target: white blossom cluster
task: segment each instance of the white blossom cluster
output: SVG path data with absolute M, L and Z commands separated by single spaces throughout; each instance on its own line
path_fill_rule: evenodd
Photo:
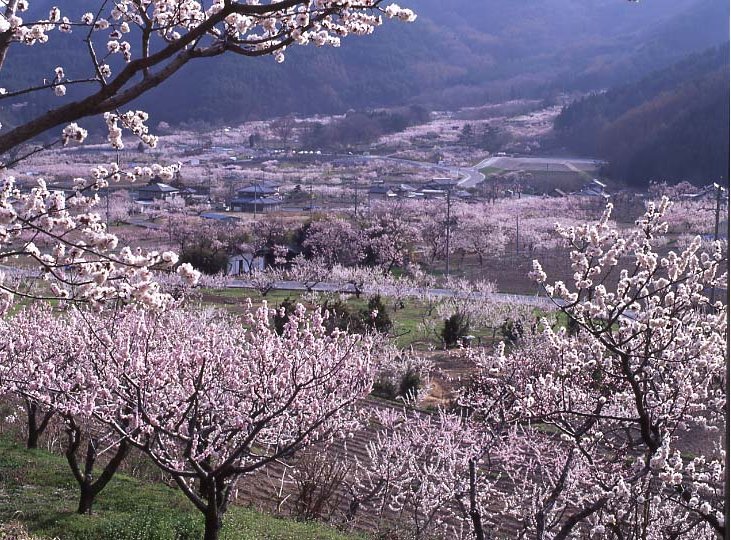
M 390 5 L 385 8 L 385 12 L 388 17 L 391 18 L 395 17 L 403 21 L 408 22 L 412 22 L 416 20 L 416 15 L 412 10 L 407 8 L 403 8 L 396 3 Z
M 64 69 L 60 66 L 56 67 L 54 72 L 55 76 L 53 84 L 53 88 L 55 95 L 61 97 L 66 94 L 66 86 L 62 84 L 65 77 Z
M 149 133 L 149 127 L 144 123 L 148 120 L 149 116 L 146 112 L 138 110 L 119 114 L 108 112 L 103 115 L 109 132 L 108 140 L 115 149 L 124 149 L 124 144 L 122 138 L 122 128 L 128 129 L 145 144 L 152 148 L 156 148 L 158 141 L 158 137 Z
M 47 33 L 60 26 L 64 31 L 68 30 L 68 19 L 62 18 L 59 8 L 53 7 L 49 13 L 48 19 L 40 20 L 29 24 L 25 22 L 19 14 L 28 10 L 28 0 L 20 0 L 16 3 L 14 11 L 6 10 L 6 14 L 0 14 L 0 33 L 12 32 L 14 40 L 29 45 L 33 45 L 37 43 L 42 44 L 48 42 L 48 37 Z
M 177 265 L 178 259 L 175 253 L 124 249 L 117 253 L 118 238 L 107 231 L 106 225 L 94 210 L 99 201 L 96 191 L 101 186 L 106 186 L 109 178 L 119 177 L 121 172 L 115 163 L 108 167 L 100 166 L 93 169 L 91 183 L 85 183 L 83 178 L 76 179 L 76 193 L 68 197 L 60 191 L 49 191 L 44 180 L 39 179 L 36 187 L 26 193 L 17 188 L 14 177 L 3 177 L 0 186 L 0 258 L 27 257 L 38 266 L 44 279 L 48 280 L 51 293 L 55 298 L 79 300 L 98 306 L 112 299 L 134 302 L 154 308 L 163 308 L 173 300 L 161 292 L 152 269 L 172 268 Z M 194 285 L 200 275 L 188 265 L 179 265 L 176 272 L 190 285 Z M 5 311 L 12 301 L 13 289 L 4 283 L 4 276 L 0 276 L 1 303 Z M 89 189 L 92 195 L 83 195 Z
M 173 43 L 196 31 L 198 27 L 208 24 L 205 34 L 218 41 L 230 40 L 231 44 L 251 53 L 272 54 L 277 62 L 284 61 L 284 52 L 289 43 L 304 45 L 312 43 L 318 46 L 339 46 L 341 38 L 350 35 L 368 35 L 381 23 L 381 14 L 406 22 L 415 21 L 416 13 L 395 3 L 382 8 L 380 0 L 364 0 L 358 3 L 339 0 L 302 0 L 285 8 L 248 1 L 225 2 L 221 0 L 202 2 L 195 0 L 156 0 L 142 3 L 132 0 L 118 0 L 110 4 L 108 12 L 85 12 L 75 22 L 63 15 L 58 7 L 51 8 L 48 18 L 30 23 L 24 21 L 20 14 L 28 9 L 28 0 L 20 0 L 12 11 L 0 16 L 0 32 L 13 32 L 12 40 L 30 45 L 47 42 L 50 31 L 71 32 L 73 26 L 87 27 L 96 32 L 108 31 L 106 46 L 107 56 L 119 54 L 127 64 L 133 59 L 133 48 L 129 40 L 122 39 L 136 28 L 148 32 L 152 31 L 166 43 Z M 103 78 L 111 76 L 109 64 L 101 60 L 96 67 Z
M 65 127 L 62 131 L 61 138 L 62 142 L 64 146 L 68 145 L 71 142 L 79 143 L 83 143 L 86 138 L 88 134 L 87 130 L 81 127 L 76 123 L 74 122 Z

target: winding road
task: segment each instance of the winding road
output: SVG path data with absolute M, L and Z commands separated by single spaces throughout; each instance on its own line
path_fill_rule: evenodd
M 341 156 L 333 161 L 343 163 L 356 163 L 377 160 L 412 166 L 420 167 L 433 173 L 447 176 L 460 178 L 457 184 L 460 188 L 465 189 L 474 187 L 485 180 L 485 175 L 480 171 L 485 168 L 492 167 L 508 170 L 543 171 L 541 170 L 584 172 L 591 173 L 596 171 L 603 162 L 589 158 L 549 157 L 529 157 L 491 156 L 484 159 L 472 167 L 460 167 L 444 165 L 387 156 L 369 155 L 354 155 L 352 156 Z

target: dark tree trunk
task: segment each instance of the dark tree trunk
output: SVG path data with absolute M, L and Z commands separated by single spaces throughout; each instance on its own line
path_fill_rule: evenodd
M 38 428 L 36 414 L 36 408 L 35 403 L 27 407 L 28 425 L 27 448 L 30 449 L 36 449 L 38 445 L 38 440 L 41 434 Z
M 345 521 L 350 522 L 354 519 L 357 513 L 360 508 L 360 499 L 354 498 L 349 504 L 348 509 L 345 515 Z
M 205 501 L 205 510 L 203 510 L 205 518 L 205 525 L 204 540 L 218 540 L 222 526 L 223 516 L 227 507 L 229 492 L 226 488 L 224 479 L 212 476 L 201 481 L 201 494 Z
M 81 443 L 81 430 L 72 420 L 67 431 L 69 440 L 66 452 L 66 457 L 73 474 L 79 486 L 80 491 L 79 504 L 77 511 L 80 514 L 91 514 L 94 501 L 97 496 L 109 482 L 128 453 L 129 445 L 125 439 L 120 442 L 115 453 L 104 468 L 98 479 L 94 481 L 93 470 L 97 457 L 97 443 L 93 437 L 88 441 L 86 455 L 84 461 L 84 469 L 82 473 L 76 455 Z
M 45 430 L 50 420 L 53 415 L 53 411 L 49 411 L 40 415 L 41 411 L 37 404 L 27 400 L 25 400 L 26 409 L 28 421 L 27 449 L 36 449 L 38 446 L 38 441 L 40 437 Z
M 80 494 L 79 503 L 77 511 L 78 514 L 87 514 L 91 515 L 93 503 L 95 499 L 95 494 L 92 488 L 91 482 L 83 482 L 80 486 Z
M 476 540 L 486 540 L 480 511 L 477 505 L 476 478 L 475 461 L 471 459 L 469 462 L 469 488 L 470 510 L 469 512 L 472 523 L 474 535 Z
M 29 429 L 27 441 L 27 448 L 30 449 L 37 449 L 38 445 L 38 433 L 30 429 L 30 425 L 29 424 Z
M 205 513 L 205 525 L 204 540 L 218 540 L 222 523 L 222 517 L 219 513 L 216 505 L 209 505 L 209 506 Z

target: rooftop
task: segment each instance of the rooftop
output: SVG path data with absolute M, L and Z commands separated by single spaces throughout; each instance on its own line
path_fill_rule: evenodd
M 283 203 L 280 199 L 268 197 L 237 197 L 230 200 L 230 204 L 235 205 L 247 204 L 266 205 L 278 205 Z
M 260 195 L 270 195 L 278 192 L 279 187 L 272 184 L 260 183 L 238 189 L 236 194 L 250 194 L 259 196 Z
M 205 219 L 210 219 L 220 221 L 239 221 L 239 218 L 230 215 L 211 212 L 205 212 L 200 214 L 200 218 L 201 217 Z
M 136 190 L 144 192 L 167 193 L 176 193 L 180 190 L 176 188 L 164 183 L 158 182 L 150 182 L 149 184 L 142 186 Z

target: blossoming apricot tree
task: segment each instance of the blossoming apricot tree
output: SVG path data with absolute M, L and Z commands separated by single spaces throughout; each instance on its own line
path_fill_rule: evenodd
M 82 313 L 73 309 L 64 315 L 56 314 L 46 302 L 36 302 L 23 308 L 5 323 L 6 338 L 0 346 L 0 396 L 11 403 L 17 400 L 22 402 L 27 413 L 28 447 L 34 448 L 51 418 L 58 418 L 58 425 L 68 435 L 64 453 L 79 488 L 78 514 L 91 513 L 96 496 L 103 490 L 127 455 L 130 445 L 113 430 L 88 414 L 95 404 L 93 398 L 85 403 L 79 403 L 71 389 L 78 390 L 85 382 L 85 374 L 90 367 L 88 354 L 89 344 L 96 339 L 96 334 Z M 102 468 L 102 472 L 96 478 L 94 469 L 101 454 L 108 457 Z
M 49 342 L 62 333 L 63 345 L 20 354 L 20 346 L 1 350 L 0 391 L 31 399 L 61 416 L 68 425 L 69 441 L 67 456 L 82 488 L 82 507 L 90 510 L 94 495 L 102 489 L 131 445 L 145 453 L 161 470 L 170 475 L 205 518 L 205 539 L 217 539 L 225 512 L 238 480 L 274 461 L 291 457 L 297 450 L 316 443 L 326 444 L 335 437 L 342 438 L 360 425 L 354 402 L 370 393 L 376 368 L 372 339 L 324 329 L 325 315 L 318 309 L 308 315 L 300 304 L 290 315 L 280 336 L 269 322 L 274 313 L 265 306 L 255 310 L 250 305 L 243 321 L 220 313 L 171 309 L 161 312 L 128 307 L 111 316 L 109 311 L 94 313 L 75 308 L 54 316 L 48 308 L 33 308 L 36 316 L 50 324 L 28 327 L 36 342 Z M 100 434 L 105 434 L 113 454 L 105 473 L 92 483 L 88 454 L 95 458 Z M 74 456 L 82 435 L 90 439 L 85 472 L 80 470 Z
M 462 402 L 490 422 L 506 422 L 555 433 L 553 443 L 534 443 L 536 457 L 551 451 L 560 456 L 553 465 L 541 466 L 529 474 L 509 473 L 516 481 L 510 512 L 523 523 L 526 533 L 537 538 L 572 538 L 582 530 L 597 538 L 722 537 L 726 530 L 727 492 L 725 473 L 725 448 L 719 433 L 725 426 L 728 343 L 726 306 L 719 301 L 711 303 L 705 293 L 706 288 L 724 286 L 726 279 L 720 246 L 712 253 L 699 253 L 700 238 L 680 253 L 657 254 L 652 240 L 668 231 L 664 216 L 670 203 L 664 198 L 658 205 L 652 204 L 633 230 L 624 231 L 610 225 L 611 204 L 599 223 L 556 229 L 569 248 L 575 282 L 549 284 L 540 264 L 534 263 L 534 277 L 574 324 L 575 333 L 546 326 L 538 340 L 506 355 L 501 347 L 495 356 L 478 358 L 480 391 L 465 394 Z M 690 438 L 702 437 L 708 441 L 689 456 L 682 453 Z M 551 469 L 558 471 L 541 491 L 540 480 Z M 521 462 L 541 464 L 541 460 L 521 459 L 512 470 L 518 471 Z
M 305 446 L 343 436 L 357 426 L 353 406 L 356 400 L 368 394 L 372 385 L 375 363 L 371 356 L 370 339 L 325 330 L 323 316 L 318 309 L 308 315 L 300 304 L 289 317 L 281 336 L 269 322 L 273 314 L 266 306 L 246 312 L 244 325 L 219 314 L 194 314 L 176 310 L 161 314 L 130 310 L 91 346 L 97 349 L 88 383 L 78 394 L 80 402 L 89 402 L 84 396 L 93 395 L 95 406 L 90 415 L 117 430 L 118 434 L 148 455 L 164 471 L 170 474 L 184 493 L 205 516 L 205 539 L 217 539 L 224 513 L 237 480 L 275 460 L 286 458 Z

